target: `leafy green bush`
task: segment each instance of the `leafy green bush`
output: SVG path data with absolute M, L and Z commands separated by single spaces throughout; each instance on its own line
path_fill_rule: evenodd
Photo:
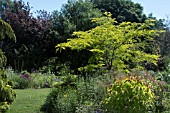
M 140 75 L 142 75 L 139 77 L 141 77 L 146 80 L 144 81 L 151 87 L 153 94 L 154 92 L 155 98 L 155 99 L 153 107 L 153 111 L 157 113 L 164 112 L 168 110 L 169 112 L 170 110 L 170 104 L 166 104 L 170 102 L 170 88 L 168 87 L 169 85 L 167 84 L 165 78 L 164 80 L 164 76 L 161 76 L 161 74 L 156 72 L 150 71 L 149 72 L 143 71 L 144 72 L 140 72 L 140 74 L 139 73 L 135 75 Z
M 160 98 L 157 99 L 162 100 L 160 101 L 162 106 L 161 109 L 156 110 L 159 112 L 168 113 L 170 113 L 170 84 L 168 85 L 166 85 L 166 91 L 162 92 L 162 95 L 158 97 Z M 158 104 L 160 104 L 159 102 Z M 158 106 L 157 108 L 159 108 Z
M 170 84 L 168 84 L 167 87 L 167 92 L 165 94 L 165 98 L 163 100 L 163 105 L 165 105 L 165 111 L 170 112 Z
M 107 96 L 102 103 L 106 112 L 111 113 L 126 113 L 124 112 L 131 113 L 138 113 L 147 112 L 154 103 L 154 94 L 151 90 L 147 85 L 143 79 L 138 79 L 140 78 L 129 76 L 131 77 L 126 77 L 122 79 L 121 78 L 117 78 L 114 83 L 107 87 Z
M 98 77 L 92 78 L 92 77 L 88 79 L 84 80 L 83 79 L 78 82 L 77 83 L 77 90 L 79 102 L 79 106 L 77 108 L 76 112 L 79 113 L 89 113 L 100 112 L 104 111 L 102 109 L 101 102 L 105 96 L 106 94 L 106 89 L 105 91 L 106 83 L 102 81 L 104 81 L 102 77 L 100 79 L 99 75 Z
M 156 74 L 157 79 L 162 80 L 169 84 L 170 84 L 170 64 L 169 64 L 164 71 L 158 72 Z
M 68 88 L 67 86 L 67 89 L 59 88 L 54 88 L 50 94 L 48 96 L 46 102 L 42 107 L 41 110 L 47 113 L 74 113 L 75 109 L 76 111 L 77 101 L 77 97 L 76 90 L 71 89 L 73 88 Z
M 6 112 L 9 108 L 9 106 L 14 100 L 16 96 L 16 94 L 14 90 L 12 88 L 12 82 L 9 81 L 9 79 L 8 81 L 5 73 L 6 72 L 1 69 L 0 72 L 0 113 Z
M 78 103 L 77 98 L 76 88 L 75 86 L 76 76 L 70 75 L 62 77 L 61 78 L 62 81 L 55 82 L 53 83 L 53 87 L 54 87 L 52 91 L 48 96 L 46 102 L 42 107 L 41 110 L 48 113 L 57 113 L 55 112 L 60 113 L 74 113 L 75 109 L 76 111 L 77 101 Z
M 96 78 L 91 78 L 87 80 L 81 79 L 79 77 L 79 80 L 76 76 L 70 75 L 67 76 L 62 78 L 60 82 L 56 82 L 54 85 L 55 89 L 51 92 L 47 98 L 46 102 L 42 107 L 42 111 L 44 111 L 48 113 L 56 113 L 57 111 L 63 113 L 93 113 L 96 111 L 102 111 L 101 108 L 101 101 L 105 95 L 105 85 L 103 85 L 103 83 Z M 69 108 L 70 110 L 66 109 Z M 64 109 L 65 111 L 62 110 Z M 67 93 L 67 97 L 66 95 Z
M 169 105 L 170 101 L 170 86 L 164 82 L 157 81 L 157 85 L 156 83 L 154 84 L 155 88 L 154 87 L 155 101 L 154 105 L 155 109 L 155 112 L 158 113 L 163 112 L 163 113 L 167 111 L 170 112 L 170 103 Z

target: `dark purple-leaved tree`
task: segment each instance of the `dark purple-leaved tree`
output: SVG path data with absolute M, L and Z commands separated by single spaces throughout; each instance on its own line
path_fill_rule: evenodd
M 39 11 L 36 18 L 32 16 L 31 11 L 31 7 L 30 9 L 29 3 L 26 4 L 21 0 L 19 1 L 13 1 L 13 5 L 9 7 L 7 7 L 2 15 L 2 19 L 5 21 L 10 24 L 14 31 L 16 36 L 16 43 L 9 43 L 9 41 L 8 40 L 4 41 L 4 45 L 8 45 L 9 46 L 4 46 L 4 49 L 9 60 L 8 61 L 8 65 L 10 65 L 16 70 L 26 70 L 31 71 L 31 69 L 39 69 L 43 64 L 50 56 L 51 52 L 54 48 L 53 43 L 52 32 L 50 28 L 51 25 L 49 19 L 50 21 L 50 15 L 45 11 Z

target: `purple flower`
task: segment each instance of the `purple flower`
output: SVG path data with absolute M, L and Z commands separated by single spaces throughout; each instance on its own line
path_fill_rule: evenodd
M 19 77 L 26 79 L 30 79 L 32 77 L 28 74 L 24 74 L 26 73 L 23 74 Z

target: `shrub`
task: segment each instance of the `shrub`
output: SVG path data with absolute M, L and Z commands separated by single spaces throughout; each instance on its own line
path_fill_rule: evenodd
M 166 91 L 162 92 L 162 94 L 163 95 L 159 96 L 158 100 L 159 100 L 161 101 L 157 101 L 160 103 L 156 103 L 159 104 L 159 106 L 162 105 L 160 106 L 162 107 L 157 107 L 157 112 L 170 113 L 170 85 L 166 85 Z
M 99 80 L 98 76 L 97 78 L 91 78 L 86 80 L 82 80 L 78 82 L 77 83 L 77 88 L 78 98 L 79 104 L 77 108 L 76 113 L 92 113 L 102 111 L 101 106 L 101 102 L 105 96 L 106 93 L 105 88 L 106 87 L 105 83 L 102 82 L 104 81 Z
M 165 105 L 165 111 L 170 112 L 170 84 L 168 85 L 167 86 L 167 92 L 165 94 L 165 98 L 163 100 L 163 105 Z
M 77 98 L 77 94 L 75 85 L 76 77 L 77 76 L 69 75 L 67 76 L 61 77 L 61 79 L 62 81 L 55 82 L 53 85 L 53 87 L 54 87 L 52 91 L 48 96 L 46 102 L 42 107 L 41 110 L 47 113 L 57 113 L 55 112 L 60 113 L 74 113 L 75 109 L 76 111 L 77 101 L 78 103 Z
M 170 111 L 170 104 L 167 103 L 170 103 L 170 88 L 168 87 L 169 85 L 167 84 L 165 79 L 163 79 L 164 77 L 162 76 L 161 78 L 160 73 L 151 72 L 147 72 L 145 71 L 143 72 L 139 75 L 143 75 L 144 76 L 140 76 L 144 79 L 145 79 L 146 83 L 150 85 L 151 88 L 153 93 L 154 93 L 155 97 L 154 105 L 153 108 L 154 112 L 158 113 L 168 111 Z
M 103 98 L 105 94 L 105 86 L 99 80 L 95 78 L 91 78 L 87 80 L 81 79 L 77 79 L 77 77 L 72 75 L 68 75 L 68 76 L 62 78 L 60 82 L 56 82 L 54 85 L 55 88 L 54 89 L 48 96 L 46 101 L 41 110 L 46 112 L 49 113 L 89 113 L 93 113 L 96 111 L 101 111 L 101 101 Z M 64 109 L 65 111 L 62 110 Z
M 68 88 L 66 89 L 58 88 L 54 88 L 50 94 L 48 96 L 46 102 L 42 107 L 41 110 L 47 113 L 74 113 L 75 109 L 76 111 L 77 101 L 77 97 L 76 90 L 74 90 L 71 88 L 66 87 Z
M 126 77 L 122 79 L 121 78 L 117 78 L 115 81 L 115 83 L 107 87 L 107 95 L 105 99 L 103 101 L 103 106 L 106 112 L 111 113 L 126 113 L 124 112 L 131 113 L 137 113 L 148 112 L 148 111 L 153 104 L 154 102 L 154 94 L 149 87 L 150 86 L 147 86 L 144 80 L 137 77 L 135 77 L 129 76 L 131 77 Z
M 14 90 L 12 88 L 12 82 L 11 82 L 8 80 L 7 79 L 6 75 L 4 70 L 0 70 L 0 113 L 6 112 L 9 108 L 9 106 L 14 100 L 16 96 L 16 94 Z

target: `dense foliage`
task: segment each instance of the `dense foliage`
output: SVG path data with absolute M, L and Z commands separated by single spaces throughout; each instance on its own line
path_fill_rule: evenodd
M 93 78 L 86 80 L 88 81 L 81 79 L 77 80 L 77 77 L 72 75 L 68 75 L 59 82 L 55 84 L 53 89 L 51 92 L 48 96 L 44 105 L 43 105 L 41 110 L 47 113 L 54 113 L 58 112 L 63 113 L 71 113 L 69 112 L 76 113 L 93 113 L 98 111 L 102 111 L 101 106 L 101 104 L 100 104 L 105 94 L 105 88 L 102 84 L 100 87 L 100 80 L 97 78 Z
M 16 70 L 26 70 L 30 71 L 33 70 L 37 70 L 44 66 L 52 70 L 52 71 L 56 71 L 56 65 L 60 65 L 66 63 L 70 68 L 75 70 L 80 67 L 88 65 L 88 61 L 92 56 L 94 52 L 90 52 L 86 49 L 81 50 L 77 51 L 68 49 L 65 51 L 55 53 L 55 45 L 62 42 L 66 42 L 68 38 L 73 38 L 76 36 L 70 35 L 76 31 L 86 31 L 92 29 L 100 23 L 92 22 L 92 18 L 97 18 L 102 16 L 102 13 L 106 11 L 111 12 L 111 17 L 116 19 L 118 23 L 126 21 L 135 22 L 145 22 L 146 18 L 145 14 L 143 14 L 143 8 L 140 4 L 132 2 L 133 1 L 119 0 L 113 1 L 109 0 L 105 1 L 106 0 L 70 0 L 65 4 L 62 7 L 60 11 L 54 10 L 50 16 L 46 11 L 41 11 L 37 12 L 37 18 L 34 17 L 31 12 L 31 8 L 29 4 L 30 3 L 26 4 L 20 0 L 18 1 L 5 0 L 0 2 L 1 10 L 1 18 L 10 24 L 14 30 L 16 35 L 17 41 L 16 43 L 11 43 L 7 38 L 3 43 L 3 50 L 8 59 L 7 65 L 11 66 Z M 152 51 L 158 50 L 159 46 L 153 46 L 155 43 L 153 39 L 147 46 L 148 50 L 145 46 L 145 52 L 149 53 L 153 53 Z M 154 29 L 158 29 L 163 28 L 163 21 L 154 21 L 155 25 Z M 159 40 L 160 46 L 167 45 L 162 43 L 166 43 L 166 41 Z M 161 47 L 161 53 L 165 52 L 165 49 Z M 131 61 L 124 61 L 128 64 L 131 64 Z M 151 16 L 147 17 L 157 20 Z M 163 35 L 162 38 L 167 36 Z
M 3 71 L 3 66 L 5 66 L 6 62 L 6 58 L 4 54 L 0 48 L 0 112 L 2 112 L 2 113 L 7 111 L 9 109 L 9 105 L 14 101 L 16 94 L 15 96 L 15 92 L 12 88 L 12 82 L 7 80 L 7 77 L 4 70 Z M 0 19 L 0 40 L 5 39 L 3 38 L 7 37 L 11 39 L 15 40 L 15 37 L 14 32 L 9 24 L 8 24 Z
M 122 113 L 126 112 L 131 113 L 139 113 L 148 112 L 148 111 L 154 104 L 154 100 L 155 96 L 153 92 L 151 91 L 150 86 L 146 84 L 146 81 L 136 77 L 130 76 L 131 77 L 126 77 L 122 79 L 119 79 L 121 78 L 116 79 L 114 83 L 107 87 L 107 96 L 103 102 L 104 107 L 106 111 L 104 112 L 113 113 Z
M 0 3 L 0 18 L 4 12 L 6 9 L 6 8 L 10 9 L 10 6 L 14 5 L 12 4 L 14 3 L 10 0 L 1 0 Z
M 150 30 L 149 28 L 153 25 L 152 20 L 148 20 L 143 23 L 139 23 L 123 22 L 119 24 L 118 25 L 116 20 L 109 17 L 104 17 L 100 18 L 96 18 L 92 20 L 99 24 L 101 24 L 100 25 L 88 31 L 82 32 L 84 31 L 75 32 L 74 31 L 73 36 L 78 37 L 73 39 L 68 39 L 68 42 L 64 43 L 61 43 L 56 46 L 58 52 L 59 51 L 64 50 L 68 48 L 79 51 L 82 50 L 86 50 L 90 52 L 92 52 L 93 55 L 89 58 L 88 62 L 89 64 L 84 67 L 79 69 L 91 70 L 98 67 L 105 66 L 109 70 L 113 69 L 114 70 L 124 71 L 128 71 L 133 68 L 138 68 L 142 67 L 141 63 L 146 62 L 156 63 L 158 59 L 158 55 L 156 54 L 149 53 L 145 52 L 145 47 L 149 46 L 149 42 L 153 42 L 153 38 L 151 37 L 157 36 L 162 31 L 156 30 Z M 111 14 L 109 14 L 105 13 L 109 16 L 111 16 Z
M 100 10 L 96 9 L 92 3 L 87 0 L 83 1 L 84 0 L 68 0 L 68 2 L 62 6 L 62 8 L 60 12 L 57 11 L 57 10 L 52 13 L 52 19 L 53 29 L 55 29 L 62 38 L 67 38 L 75 31 L 83 31 L 88 30 L 95 26 L 95 24 L 91 22 L 91 20 L 92 18 L 101 17 L 102 13 L 101 14 Z
M 42 109 L 44 112 L 49 113 L 58 113 L 56 112 L 63 113 L 74 113 L 76 109 L 77 101 L 77 95 L 75 91 L 71 89 L 68 88 L 67 90 L 63 90 L 60 88 L 56 89 L 55 89 L 48 95 L 47 100 L 45 104 Z
M 15 31 L 16 39 L 16 43 L 12 43 L 8 41 L 9 40 L 4 41 L 4 50 L 8 59 L 8 65 L 10 65 L 16 70 L 26 70 L 31 71 L 31 69 L 38 69 L 43 65 L 44 61 L 49 58 L 54 47 L 51 41 L 53 41 L 52 37 L 50 36 L 51 32 L 50 28 L 50 24 L 49 20 L 50 18 L 47 13 L 43 11 L 39 11 L 39 16 L 35 19 L 31 14 L 31 9 L 29 5 L 30 4 L 25 4 L 21 1 L 14 1 L 12 6 L 9 8 L 11 9 L 7 8 L 6 9 L 2 15 L 2 19 L 10 24 L 14 31 Z
M 170 74 L 170 54 L 169 50 L 170 46 L 169 35 L 170 31 L 165 20 L 156 18 L 151 14 L 147 17 L 143 12 L 143 6 L 130 0 L 68 0 L 59 11 L 55 10 L 50 14 L 43 10 L 38 11 L 34 15 L 29 3 L 25 3 L 21 0 L 0 0 L 0 69 L 0 113 L 6 111 L 15 98 L 15 93 L 12 88 L 20 89 L 29 88 L 54 88 L 48 96 L 41 110 L 48 113 L 99 113 L 126 112 L 130 113 L 151 112 L 157 113 L 170 111 Z M 126 76 L 128 72 L 131 76 Z M 148 70 L 151 70 L 148 75 Z
M 170 90 L 165 86 L 167 85 L 164 81 L 156 80 L 155 75 L 151 75 L 147 72 L 138 71 L 130 74 L 132 76 L 121 74 L 117 74 L 116 79 L 111 77 L 104 74 L 104 76 L 100 72 L 87 79 L 77 78 L 77 76 L 73 75 L 64 76 L 61 81 L 57 82 L 53 85 L 54 87 L 50 94 L 48 96 L 44 105 L 43 105 L 41 110 L 50 113 L 54 113 L 58 111 L 63 112 L 70 113 L 70 109 L 72 113 L 92 113 L 97 112 L 108 113 L 123 112 L 128 111 L 131 113 L 138 113 L 151 111 L 156 113 L 161 112 L 168 112 L 169 108 L 169 104 L 170 99 L 169 94 Z
M 143 7 L 138 3 L 134 3 L 133 1 L 129 0 L 90 0 L 91 2 L 95 4 L 96 8 L 100 9 L 103 13 L 106 12 L 110 12 L 112 14 L 112 18 L 117 18 L 115 19 L 119 22 L 129 21 L 130 22 L 144 22 L 146 19 L 147 18 L 145 14 L 143 14 Z
M 9 109 L 9 105 L 13 102 L 16 96 L 15 92 L 12 88 L 12 84 L 13 85 L 11 81 L 8 81 L 4 71 L 1 69 L 0 72 L 0 111 L 1 113 L 5 112 Z

